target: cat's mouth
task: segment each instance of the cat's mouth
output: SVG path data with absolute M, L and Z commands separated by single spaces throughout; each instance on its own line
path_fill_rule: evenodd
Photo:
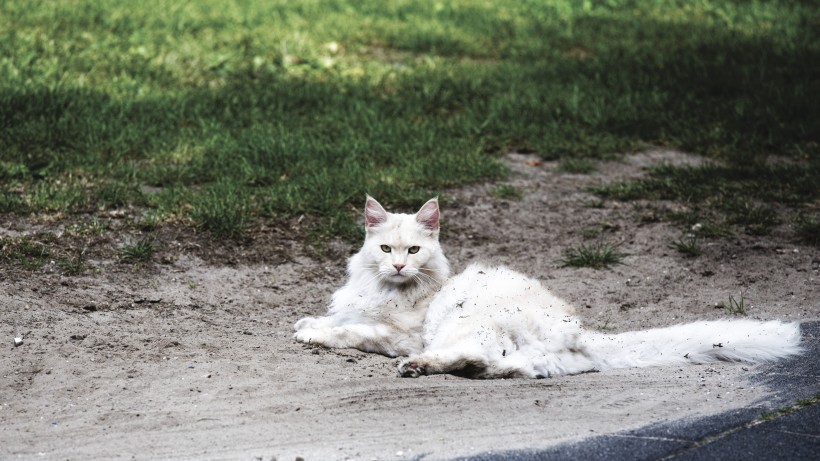
M 413 278 L 408 274 L 397 272 L 395 272 L 388 276 L 388 280 L 394 283 L 404 283 Z

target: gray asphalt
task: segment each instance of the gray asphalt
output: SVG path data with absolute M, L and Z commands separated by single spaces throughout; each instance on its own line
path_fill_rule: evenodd
M 531 450 L 487 453 L 459 459 L 453 461 L 496 461 L 571 460 L 650 460 L 673 459 L 677 461 L 690 460 L 820 460 L 820 404 L 794 409 L 775 418 L 757 423 L 761 415 L 780 409 L 792 408 L 797 401 L 820 396 L 820 321 L 802 323 L 801 327 L 806 351 L 797 357 L 764 367 L 752 380 L 767 385 L 773 392 L 769 397 L 749 407 L 703 418 L 685 419 L 655 424 L 640 429 L 590 438 L 576 443 L 561 445 L 544 450 Z

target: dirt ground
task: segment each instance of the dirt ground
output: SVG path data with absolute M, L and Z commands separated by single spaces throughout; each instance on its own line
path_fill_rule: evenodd
M 135 267 L 100 256 L 83 275 L 67 277 L 50 264 L 35 272 L 0 268 L 0 459 L 244 459 L 251 460 L 414 459 L 437 460 L 485 452 L 545 447 L 594 435 L 614 433 L 665 420 L 714 414 L 760 401 L 775 391 L 748 380 L 756 367 L 742 364 L 619 370 L 543 380 L 476 381 L 444 375 L 405 380 L 397 376 L 394 359 L 348 350 L 331 350 L 295 343 L 291 325 L 305 315 L 322 315 L 332 291 L 343 283 L 346 257 L 356 248 L 335 241 L 325 257 L 317 257 L 284 228 L 244 245 L 229 242 L 207 249 L 180 234 L 162 234 L 163 245 L 153 264 Z M 642 175 L 644 167 L 662 162 L 698 162 L 698 158 L 674 152 L 652 151 L 601 164 L 591 176 L 558 173 L 557 164 L 518 154 L 506 157 L 512 172 L 509 182 L 524 193 L 519 201 L 493 197 L 494 183 L 449 191 L 443 206 L 443 246 L 456 271 L 477 259 L 504 264 L 541 279 L 545 285 L 576 304 L 587 326 L 616 332 L 733 316 L 715 305 L 743 293 L 750 319 L 820 320 L 820 256 L 817 249 L 790 242 L 787 222 L 765 237 L 739 234 L 734 238 L 703 240 L 703 255 L 689 259 L 667 246 L 682 235 L 681 228 L 643 217 L 653 209 L 639 204 L 604 202 L 584 190 L 588 186 Z M 561 267 L 562 252 L 584 241 L 584 233 L 605 226 L 604 239 L 630 254 L 621 265 L 602 270 Z M 0 233 L 22 235 L 47 226 L 0 221 Z M 14 337 L 23 337 L 23 345 L 13 347 Z

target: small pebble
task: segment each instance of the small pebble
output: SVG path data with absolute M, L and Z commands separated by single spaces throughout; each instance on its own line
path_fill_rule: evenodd
M 18 347 L 22 345 L 23 343 L 23 339 L 20 337 L 15 337 L 13 342 L 14 346 L 14 347 Z

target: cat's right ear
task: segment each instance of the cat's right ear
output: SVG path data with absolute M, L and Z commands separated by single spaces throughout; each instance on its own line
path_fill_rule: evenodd
M 387 212 L 375 199 L 368 195 L 367 198 L 365 208 L 365 225 L 366 229 L 377 227 L 384 223 L 387 219 Z

